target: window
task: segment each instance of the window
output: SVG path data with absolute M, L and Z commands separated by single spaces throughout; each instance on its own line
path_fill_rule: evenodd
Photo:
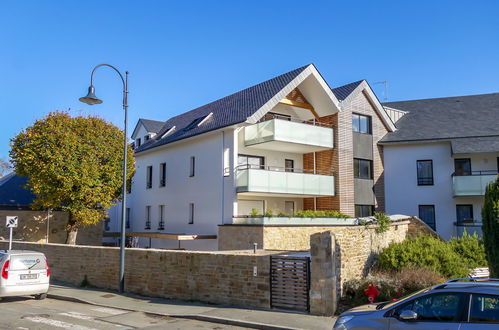
M 164 230 L 164 205 L 159 205 L 159 215 L 158 230 Z
M 261 121 L 266 121 L 274 119 L 277 119 L 291 121 L 291 116 L 289 115 L 277 113 L 271 112 L 267 112 L 263 117 Z
M 137 138 L 135 144 L 135 145 L 137 148 L 141 146 L 141 138 Z
M 352 114 L 352 128 L 354 132 L 364 133 L 366 134 L 370 134 L 372 133 L 371 122 L 371 118 L 372 117 L 353 113 L 355 114 Z
M 423 221 L 434 230 L 436 230 L 435 215 L 435 206 L 433 205 L 419 205 L 419 218 Z
M 150 135 L 146 135 L 145 137 L 144 135 L 144 142 L 151 140 L 150 139 Z
M 433 175 L 433 171 L 432 160 L 418 160 L 417 163 L 417 181 L 418 185 L 432 185 L 434 184 Z
M 404 311 L 408 310 L 417 313 L 417 321 L 442 322 L 459 322 L 460 320 L 462 310 L 467 301 L 467 295 L 463 293 L 436 293 L 434 294 L 430 294 L 413 300 L 395 309 L 392 315 L 396 317 L 400 315 Z M 423 324 L 420 325 L 424 328 Z
M 373 178 L 372 173 L 372 162 L 371 160 L 367 160 L 354 158 L 354 176 L 355 178 L 366 179 L 371 179 Z
M 294 160 L 289 159 L 285 159 L 285 171 L 288 172 L 294 172 Z
M 130 194 L 132 191 L 132 180 L 130 179 L 127 183 L 126 188 L 127 194 Z
M 223 173 L 224 177 L 226 177 L 230 176 L 230 150 L 229 148 L 225 148 L 223 154 Z
M 130 226 L 130 221 L 131 215 L 130 215 L 131 213 L 130 208 L 126 208 L 126 228 L 128 228 L 129 230 Z
M 294 215 L 295 209 L 295 205 L 294 201 L 285 201 L 285 210 L 286 215 L 290 216 Z
M 146 206 L 146 214 L 145 229 L 151 229 L 151 223 L 150 219 L 151 215 L 151 206 Z
M 373 206 L 371 205 L 355 205 L 355 217 L 365 217 L 372 216 L 373 214 Z
M 238 157 L 238 165 L 243 167 L 250 168 L 260 169 L 264 169 L 264 157 L 259 156 L 245 155 L 239 154 Z
M 148 189 L 152 188 L 152 166 L 147 166 L 146 175 L 146 188 Z
M 465 222 L 473 222 L 473 205 L 456 205 L 457 225 L 461 224 Z
M 471 167 L 471 160 L 468 158 L 465 158 L 461 159 L 454 159 L 455 170 L 454 175 L 459 176 L 468 176 L 472 174 Z
M 478 323 L 499 323 L 499 295 L 476 294 L 472 294 L 470 316 L 469 322 Z
M 189 222 L 187 223 L 191 224 L 194 224 L 194 203 L 189 203 Z
M 166 183 L 166 163 L 161 163 L 160 166 L 160 181 L 159 186 L 161 187 L 165 187 Z
M 195 175 L 195 158 L 196 157 L 192 156 L 190 158 L 190 168 L 189 177 L 194 177 Z

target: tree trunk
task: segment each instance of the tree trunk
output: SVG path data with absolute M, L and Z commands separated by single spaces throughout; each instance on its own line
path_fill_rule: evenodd
M 70 213 L 66 232 L 67 230 L 67 236 L 65 244 L 74 245 L 76 245 L 76 241 L 78 230 L 78 228 Z

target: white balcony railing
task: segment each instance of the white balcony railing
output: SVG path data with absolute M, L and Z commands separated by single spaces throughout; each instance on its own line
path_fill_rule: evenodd
M 290 194 L 308 196 L 335 196 L 334 176 L 330 175 L 306 173 L 305 171 L 294 169 L 286 169 L 268 168 L 253 168 L 246 166 L 241 166 L 236 169 L 236 189 L 238 193 L 245 192 L 270 193 L 279 194 Z
M 453 175 L 453 186 L 454 196 L 482 196 L 485 194 L 485 190 L 488 184 L 497 179 L 497 175 L 496 171 L 480 171 L 478 172 L 474 172 L 470 175 Z
M 329 125 L 324 124 L 312 121 L 303 121 L 297 122 L 292 120 L 278 119 L 272 119 L 249 126 L 245 127 L 244 134 L 244 140 L 245 146 L 251 146 L 258 145 L 258 148 L 273 150 L 281 150 L 283 144 L 295 144 L 296 148 L 300 149 L 300 145 L 307 147 L 304 151 L 309 152 L 330 149 L 334 147 L 333 134 L 333 128 Z

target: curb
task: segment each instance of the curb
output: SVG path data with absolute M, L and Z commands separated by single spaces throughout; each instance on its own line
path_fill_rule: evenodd
M 97 303 L 90 301 L 78 298 L 51 293 L 47 293 L 47 297 L 52 299 L 61 300 L 92 305 L 120 309 L 132 312 L 142 312 L 146 314 L 156 315 L 161 316 L 167 316 L 177 318 L 189 319 L 208 322 L 229 325 L 237 326 L 256 329 L 271 330 L 302 330 L 298 328 L 294 328 L 271 325 L 268 324 L 251 322 L 224 318 L 196 314 L 188 315 L 180 315 L 161 313 L 127 308 Z

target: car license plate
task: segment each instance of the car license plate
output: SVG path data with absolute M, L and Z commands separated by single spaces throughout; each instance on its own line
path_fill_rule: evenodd
M 22 274 L 21 276 L 20 274 L 20 279 L 23 280 L 28 280 L 37 279 L 37 274 Z

